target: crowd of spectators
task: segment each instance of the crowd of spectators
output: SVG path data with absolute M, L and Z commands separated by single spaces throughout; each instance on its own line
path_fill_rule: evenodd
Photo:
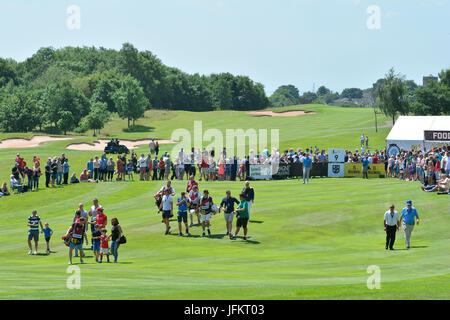
M 241 159 L 234 155 L 228 155 L 225 147 L 218 155 L 214 149 L 201 151 L 192 149 L 186 153 L 182 148 L 174 158 L 167 151 L 161 155 L 150 147 L 150 153 L 138 155 L 133 151 L 130 155 L 122 154 L 111 156 L 105 154 L 91 158 L 87 161 L 86 166 L 79 175 L 73 171 L 69 180 L 70 167 L 69 162 L 64 153 L 59 157 L 48 158 L 42 173 L 40 157 L 34 156 L 30 165 L 18 153 L 10 177 L 10 190 L 20 193 L 39 189 L 40 176 L 45 175 L 45 184 L 47 188 L 62 185 L 90 182 L 134 181 L 135 177 L 141 181 L 158 180 L 188 180 L 190 176 L 199 175 L 199 180 L 214 181 L 248 180 L 250 164 L 271 164 L 276 163 L 285 164 L 302 163 L 308 154 L 312 163 L 328 163 L 328 155 L 326 151 L 315 146 L 304 149 L 300 148 L 296 151 L 292 148 L 281 153 L 276 149 L 269 151 L 267 147 L 259 154 L 250 150 L 249 154 Z M 410 181 L 420 181 L 424 187 L 441 185 L 450 174 L 449 147 L 436 148 L 429 151 L 408 151 L 402 150 L 397 154 L 389 156 L 385 150 L 376 150 L 372 153 L 366 144 L 362 143 L 361 148 L 354 151 L 345 150 L 345 163 L 362 163 L 366 167 L 372 164 L 384 164 L 386 177 Z M 6 196 L 10 193 L 6 181 L 0 188 L 0 196 Z

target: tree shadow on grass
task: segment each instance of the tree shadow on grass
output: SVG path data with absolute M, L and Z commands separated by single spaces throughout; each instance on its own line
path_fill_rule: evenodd
M 125 128 L 124 127 L 123 132 L 129 133 L 134 132 L 153 132 L 155 128 L 150 126 L 140 125 L 135 125 L 129 128 Z

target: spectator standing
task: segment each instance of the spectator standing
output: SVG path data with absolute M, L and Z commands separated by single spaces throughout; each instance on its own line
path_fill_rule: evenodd
M 70 170 L 70 166 L 67 158 L 65 158 L 63 166 L 63 184 L 67 185 L 68 183 L 68 179 Z
M 28 217 L 27 227 L 28 226 L 29 226 L 28 237 L 28 246 L 30 250 L 28 254 L 30 255 L 32 254 L 37 255 L 38 244 L 39 240 L 39 225 L 42 232 L 43 226 L 40 218 L 37 214 L 37 210 L 32 210 L 32 215 Z M 35 248 L 34 252 L 33 254 L 32 247 L 32 240 L 34 240 Z
M 111 231 L 111 254 L 113 255 L 114 259 L 113 263 L 117 263 L 118 255 L 118 249 L 120 245 L 119 241 L 122 235 L 123 234 L 122 229 L 117 218 L 112 218 L 111 221 L 112 226 Z

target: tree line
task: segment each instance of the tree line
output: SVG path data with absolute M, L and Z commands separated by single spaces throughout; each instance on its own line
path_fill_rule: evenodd
M 234 110 L 256 110 L 265 108 L 270 105 L 262 84 L 253 81 L 249 77 L 227 73 L 204 75 L 186 73 L 178 69 L 164 65 L 159 58 L 149 51 L 139 51 L 131 43 L 125 43 L 120 50 L 90 47 L 41 48 L 34 55 L 22 62 L 0 58 L 0 130 L 8 132 L 26 132 L 37 128 L 51 132 L 84 131 L 88 129 L 101 130 L 109 119 L 112 113 L 117 113 L 122 119 L 126 119 L 130 128 L 149 109 L 187 110 L 193 111 Z
M 301 95 L 296 87 L 292 85 L 288 85 L 280 86 L 269 98 L 272 105 L 278 107 L 312 103 L 337 105 L 338 99 L 347 99 L 351 101 L 345 102 L 340 106 L 373 107 L 379 109 L 386 115 L 392 118 L 394 123 L 396 114 L 408 115 L 406 114 L 425 115 L 450 115 L 450 69 L 440 71 L 438 79 L 430 79 L 424 86 L 419 86 L 412 80 L 407 80 L 403 74 L 396 73 L 394 69 L 390 69 L 384 78 L 377 80 L 372 87 L 364 90 L 357 88 L 346 88 L 340 94 L 332 91 L 324 86 L 319 87 L 317 92 L 305 92 Z M 357 101 L 364 100 L 364 106 L 352 101 Z

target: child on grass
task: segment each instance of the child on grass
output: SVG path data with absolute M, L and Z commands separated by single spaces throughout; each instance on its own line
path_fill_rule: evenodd
M 110 236 L 107 235 L 107 230 L 108 229 L 104 228 L 101 230 L 101 234 L 100 241 L 101 239 L 100 254 L 100 261 L 97 262 L 102 263 L 103 255 L 104 254 L 106 254 L 107 258 L 107 262 L 110 263 L 109 256 L 109 242 Z
M 128 177 L 129 180 L 133 180 L 134 181 L 133 173 L 134 167 L 132 160 L 133 159 L 129 159 L 128 163 L 126 167 L 126 169 Z
M 100 249 L 101 243 L 101 237 L 102 233 L 100 231 L 99 225 L 96 224 L 94 227 L 95 229 L 93 233 L 92 234 L 93 251 L 95 256 L 95 261 L 98 262 L 99 262 Z
M 42 233 L 44 233 L 45 238 L 47 246 L 47 250 L 46 251 L 48 255 L 50 253 L 50 249 L 49 244 L 51 237 L 53 233 L 53 230 L 49 227 L 49 223 L 47 221 L 45 224 L 45 228 L 42 229 Z

